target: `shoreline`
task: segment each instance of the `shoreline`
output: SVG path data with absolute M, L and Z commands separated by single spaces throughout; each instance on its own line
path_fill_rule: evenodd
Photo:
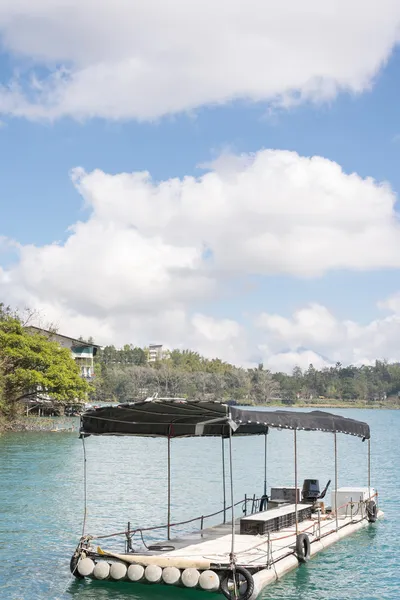
M 279 408 L 284 407 L 295 410 L 297 408 L 333 409 L 335 408 L 358 409 L 387 410 L 400 410 L 400 401 L 397 403 L 391 402 L 387 403 L 383 402 L 370 403 L 362 402 L 344 402 L 336 401 L 338 402 L 314 403 L 301 402 L 291 405 L 279 404 Z
M 50 417 L 26 416 L 24 417 L 20 417 L 11 422 L 0 422 L 0 435 L 4 433 L 44 432 L 51 433 L 63 432 L 66 433 L 70 432 L 77 433 L 79 429 L 79 417 Z
M 0 421 L 0 435 L 4 433 L 43 432 L 53 433 L 60 432 L 68 432 L 77 433 L 79 429 L 79 417 L 41 417 L 33 416 L 22 416 L 11 422 Z M 400 399 L 397 403 L 391 402 L 387 403 L 383 402 L 370 403 L 360 402 L 309 402 L 300 402 L 290 405 L 276 402 L 267 404 L 251 405 L 252 407 L 275 408 L 281 410 L 293 410 L 306 408 L 318 410 L 343 409 L 395 410 L 400 410 Z

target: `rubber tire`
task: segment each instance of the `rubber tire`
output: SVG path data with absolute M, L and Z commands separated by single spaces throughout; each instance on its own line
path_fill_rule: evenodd
M 302 533 L 297 536 L 296 541 L 296 554 L 299 562 L 303 563 L 307 562 L 310 558 L 311 554 L 311 546 L 309 538 L 307 534 Z
M 370 523 L 372 523 L 376 522 L 378 513 L 378 509 L 376 504 L 375 501 L 371 500 L 367 502 L 366 507 L 367 518 Z
M 77 565 L 79 561 L 80 556 L 79 556 L 76 551 L 71 558 L 70 563 L 70 569 L 71 573 L 76 579 L 81 580 L 85 578 L 78 572 Z
M 173 551 L 175 550 L 175 547 L 171 545 L 167 545 L 157 544 L 159 545 L 154 545 L 148 546 L 148 550 L 153 551 L 158 551 L 162 552 Z
M 223 595 L 229 600 L 249 600 L 254 592 L 254 582 L 252 574 L 245 568 L 239 566 L 235 568 L 235 573 L 240 575 L 244 578 L 247 585 L 247 588 L 244 594 L 240 594 L 236 599 L 231 594 L 231 590 L 228 589 L 228 581 L 233 579 L 232 569 L 225 571 L 222 576 L 220 589 Z

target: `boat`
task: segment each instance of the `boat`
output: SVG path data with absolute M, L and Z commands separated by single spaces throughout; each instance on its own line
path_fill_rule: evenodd
M 80 434 L 84 452 L 84 492 L 85 502 L 82 535 L 70 561 L 71 573 L 78 579 L 125 581 L 127 585 L 140 586 L 141 584 L 175 586 L 184 594 L 186 589 L 195 588 L 219 593 L 231 600 L 255 600 L 266 586 L 313 557 L 322 550 L 364 527 L 371 526 L 384 515 L 378 505 L 378 492 L 371 485 L 371 459 L 370 428 L 367 423 L 321 411 L 301 412 L 281 410 L 270 411 L 233 406 L 221 402 L 153 397 L 146 400 L 91 409 L 81 416 Z M 168 449 L 166 503 L 166 524 L 144 527 L 130 521 L 123 531 L 97 535 L 86 533 L 86 461 L 85 440 L 91 435 L 100 436 L 118 435 L 161 437 L 166 439 Z M 181 523 L 171 523 L 171 443 L 177 437 L 221 437 L 223 499 L 221 511 L 210 515 L 202 515 Z M 330 483 L 321 491 L 317 479 L 308 479 L 298 486 L 298 431 L 324 432 L 333 436 L 335 478 L 329 506 L 325 499 Z M 252 494 L 236 501 L 234 497 L 234 471 L 232 449 L 236 436 L 264 436 L 264 486 L 261 495 Z M 271 429 L 293 431 L 294 486 L 267 489 L 268 436 Z M 352 487 L 338 488 L 337 438 L 339 434 L 356 436 L 366 443 L 368 459 L 366 473 L 360 473 L 360 482 Z M 189 534 L 179 536 L 175 532 L 182 525 L 194 528 Z M 208 527 L 207 521 L 219 519 L 220 524 Z M 111 544 L 120 539 L 120 550 L 116 551 Z M 242 517 L 236 517 L 236 507 L 242 507 Z M 149 542 L 148 535 L 157 536 L 157 543 Z

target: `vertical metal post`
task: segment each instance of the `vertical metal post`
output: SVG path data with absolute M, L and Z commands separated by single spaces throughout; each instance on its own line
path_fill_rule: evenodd
M 171 439 L 168 435 L 168 459 L 167 457 L 168 463 L 168 485 L 167 492 L 168 496 L 167 505 L 167 539 L 170 540 L 170 532 L 171 510 Z
M 264 451 L 264 496 L 268 495 L 267 494 L 267 433 L 265 433 L 264 438 L 265 438 Z
M 126 538 L 126 553 L 127 553 L 131 552 L 132 548 L 131 541 L 131 524 L 129 521 L 127 525 Z
M 224 515 L 223 522 L 225 525 L 226 521 L 226 486 L 225 465 L 225 449 L 224 438 L 222 435 L 221 439 L 222 445 L 222 467 L 223 489 L 223 507 Z
M 338 489 L 338 467 L 337 446 L 337 434 L 338 433 L 334 432 L 334 442 L 335 464 L 335 507 L 336 529 L 336 533 L 338 530 L 338 500 L 337 502 L 338 495 L 337 497 Z
M 297 461 L 297 431 L 295 428 L 294 433 L 294 456 L 295 478 L 295 519 L 296 533 L 296 537 L 298 534 L 298 501 L 297 494 L 298 482 Z
M 82 529 L 82 537 L 84 537 L 86 525 L 87 513 L 87 460 L 86 455 L 85 438 L 83 434 L 81 434 L 82 443 L 83 447 L 83 461 L 84 495 L 84 509 Z
M 371 449 L 370 438 L 368 438 L 368 494 L 369 500 L 371 497 Z
M 317 509 L 318 519 L 318 536 L 320 540 L 321 538 L 321 508 L 319 508 Z
M 231 545 L 230 562 L 233 563 L 235 562 L 235 553 L 234 555 L 235 547 L 235 513 L 234 500 L 233 477 L 233 468 L 232 445 L 232 430 L 229 425 L 229 447 L 230 481 L 231 508 L 231 516 L 232 520 L 231 529 Z

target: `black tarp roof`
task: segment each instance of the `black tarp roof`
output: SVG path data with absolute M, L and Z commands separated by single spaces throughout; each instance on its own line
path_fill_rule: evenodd
M 152 399 L 114 406 L 107 406 L 87 411 L 81 418 L 81 433 L 88 435 L 129 435 L 159 437 L 220 436 L 228 437 L 231 426 L 233 435 L 253 435 L 266 433 L 271 428 L 344 433 L 368 439 L 370 435 L 370 429 L 367 423 L 320 411 L 303 412 L 276 410 L 278 411 L 268 411 L 255 408 L 240 408 L 217 402 L 168 399 Z

